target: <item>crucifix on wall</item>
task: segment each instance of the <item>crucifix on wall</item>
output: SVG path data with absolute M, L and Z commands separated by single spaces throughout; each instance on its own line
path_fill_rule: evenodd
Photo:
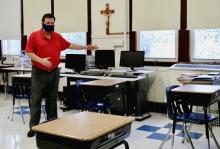
M 110 17 L 114 12 L 115 14 L 115 10 L 111 9 L 110 8 L 109 4 L 107 3 L 106 2 L 105 9 L 106 10 L 101 10 L 100 12 L 101 14 L 106 16 L 106 24 L 105 22 L 106 26 L 106 34 L 109 35 L 119 35 L 124 33 L 120 32 L 122 33 L 110 33 Z

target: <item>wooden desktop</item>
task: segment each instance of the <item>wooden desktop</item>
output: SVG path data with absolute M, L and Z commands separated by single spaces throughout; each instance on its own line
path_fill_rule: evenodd
M 52 121 L 35 126 L 31 129 L 36 132 L 37 147 L 40 149 L 46 149 L 50 148 L 57 149 L 70 149 L 74 148 L 91 149 L 95 149 L 97 148 L 102 149 L 111 148 L 119 145 L 124 144 L 126 149 L 130 148 L 125 140 L 130 134 L 131 124 L 134 119 L 130 117 L 125 117 L 98 113 L 88 112 L 79 112 L 81 113 L 74 114 L 70 116 Z

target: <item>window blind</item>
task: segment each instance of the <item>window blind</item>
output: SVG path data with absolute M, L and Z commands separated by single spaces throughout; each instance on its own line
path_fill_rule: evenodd
M 187 28 L 190 29 L 209 29 L 220 28 L 220 0 L 188 0 L 187 3 Z
M 20 39 L 21 37 L 21 13 L 20 0 L 1 0 L 0 3 L 0 18 L 1 22 L 0 29 L 0 40 L 9 40 Z
M 54 0 L 54 13 L 56 18 L 55 29 L 56 31 L 64 33 L 75 32 L 87 32 L 87 0 Z
M 24 15 L 24 33 L 25 35 L 29 35 L 32 32 L 37 30 L 41 28 L 41 22 L 42 16 L 46 13 L 51 13 L 51 0 L 23 0 L 24 10 L 23 9 Z
M 133 21 L 132 19 L 133 28 L 131 28 L 135 31 L 139 31 L 158 30 L 172 30 L 179 29 L 180 27 L 180 0 L 133 0 L 133 15 L 132 13 Z

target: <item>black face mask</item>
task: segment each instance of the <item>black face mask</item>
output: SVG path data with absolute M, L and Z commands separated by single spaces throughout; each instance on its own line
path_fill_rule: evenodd
M 47 32 L 53 32 L 54 30 L 54 25 L 48 25 L 44 24 L 42 25 L 43 29 Z

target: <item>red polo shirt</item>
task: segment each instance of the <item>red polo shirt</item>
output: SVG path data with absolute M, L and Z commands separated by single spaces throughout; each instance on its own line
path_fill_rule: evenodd
M 49 62 L 50 60 L 52 64 L 52 68 L 48 68 L 37 62 L 32 60 L 32 65 L 40 69 L 45 70 L 52 70 L 59 66 L 60 60 L 60 55 L 61 51 L 66 49 L 69 48 L 70 44 L 70 42 L 66 41 L 61 35 L 55 32 L 52 32 L 51 37 L 51 39 L 47 39 L 43 30 L 41 28 L 41 30 L 34 32 L 31 34 L 28 40 L 25 51 L 27 53 L 34 53 L 38 56 L 42 58 L 45 58 L 50 57 Z

